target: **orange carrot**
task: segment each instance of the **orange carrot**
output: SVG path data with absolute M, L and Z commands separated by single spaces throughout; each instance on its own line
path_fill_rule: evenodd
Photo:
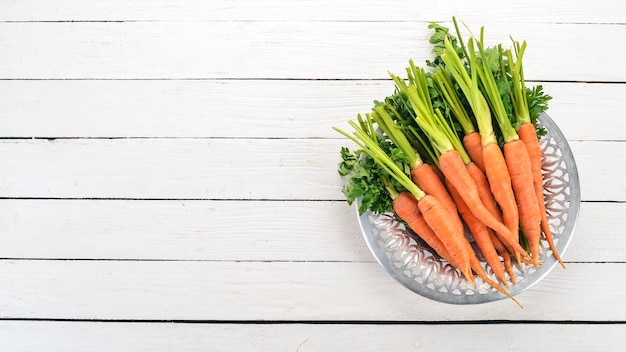
M 447 71 L 439 69 L 435 71 L 431 76 L 434 83 L 452 114 L 460 124 L 464 135 L 463 140 L 463 145 L 471 160 L 484 172 L 484 165 L 482 155 L 482 149 L 481 136 L 476 130 L 469 113 L 462 104 L 454 86 L 451 75 Z
M 507 227 L 500 222 L 485 208 L 480 199 L 476 185 L 469 174 L 458 152 L 454 150 L 442 154 L 439 159 L 440 167 L 446 177 L 453 185 L 457 189 L 464 191 L 460 194 L 476 218 L 488 227 L 496 231 L 503 243 L 512 248 L 522 257 L 528 256 L 524 249 L 514 239 Z
M 438 199 L 444 205 L 450 216 L 450 220 L 457 226 L 457 231 L 463 232 L 463 225 L 457 211 L 455 204 L 442 181 L 430 165 L 423 162 L 420 156 L 413 148 L 408 139 L 399 126 L 394 122 L 394 118 L 398 119 L 399 116 L 396 110 L 388 104 L 375 107 L 371 117 L 378 125 L 392 142 L 399 148 L 406 157 L 411 171 L 411 177 L 418 187 L 428 194 Z
M 478 188 L 481 201 L 485 206 L 494 216 L 498 221 L 503 222 L 502 214 L 492 193 L 487 179 L 485 175 L 473 162 L 467 165 L 468 171 L 476 184 Z M 487 229 L 493 244 L 496 250 L 503 259 L 506 272 L 508 273 L 512 283 L 516 283 L 515 277 L 512 269 L 511 260 L 509 253 L 514 253 L 513 248 L 507 248 L 497 237 L 493 232 L 492 229 Z
M 470 175 L 474 181 L 478 189 L 480 199 L 483 204 L 490 212 L 499 222 L 503 222 L 502 214 L 498 206 L 493 194 L 491 190 L 487 179 L 484 173 L 479 168 L 474 162 L 465 165 Z
M 541 227 L 544 235 L 555 258 L 556 258 L 563 268 L 566 268 L 558 252 L 554 243 L 552 234 L 548 222 L 543 191 L 543 178 L 541 169 L 542 157 L 542 153 L 539 145 L 535 127 L 531 122 L 519 125 L 518 134 L 526 146 L 529 156 L 531 164 L 531 168 L 533 179 L 534 188 L 539 208 L 541 219 Z
M 479 75 L 482 80 L 484 74 L 481 66 L 484 62 L 478 60 L 473 44 L 473 38 L 469 38 L 467 51 L 469 54 L 470 72 L 467 71 L 466 67 L 448 39 L 444 38 L 445 49 L 441 57 L 449 71 L 465 96 L 475 117 L 482 143 L 483 161 L 487 178 L 494 197 L 501 207 L 504 220 L 510 237 L 504 236 L 496 230 L 497 235 L 508 248 L 519 247 L 518 230 L 518 213 L 505 161 L 496 139 L 492 124 L 492 119 L 490 106 L 478 84 Z M 520 257 L 529 257 L 526 253 L 516 252 L 517 262 L 521 262 Z
M 484 95 L 487 100 L 499 127 L 501 135 L 504 141 L 504 157 L 511 180 L 511 184 L 519 212 L 519 222 L 530 244 L 533 263 L 536 267 L 539 266 L 539 242 L 541 234 L 540 223 L 541 219 L 534 189 L 529 156 L 524 144 L 520 139 L 510 120 L 502 99 L 498 85 L 493 75 L 492 69 L 485 60 L 478 61 L 474 52 L 472 38 L 467 44 L 470 49 L 472 66 L 477 65 L 476 71 L 484 88 Z M 481 57 L 485 57 L 483 29 L 481 29 L 480 40 L 477 44 Z M 502 46 L 498 46 L 499 60 L 500 66 L 504 69 Z M 485 166 L 489 160 L 484 158 Z
M 537 268 L 539 265 L 539 245 L 541 233 L 540 225 L 541 221 L 538 204 L 534 188 L 529 157 L 524 143 L 520 139 L 506 143 L 504 147 L 505 160 L 511 177 L 511 181 L 519 211 L 519 222 L 530 245 L 533 263 Z
M 456 226 L 451 222 L 447 211 L 437 199 L 429 195 L 425 195 L 418 203 L 419 208 L 424 218 L 432 230 L 443 243 L 447 250 L 452 261 L 459 263 L 457 267 L 469 281 L 473 284 L 473 280 L 470 269 L 470 256 L 473 251 L 469 243 L 462 232 L 458 232 Z
M 492 242 L 497 252 L 502 258 L 505 269 L 507 273 L 512 284 L 515 285 L 516 283 L 515 275 L 512 267 L 510 253 L 501 241 L 497 237 L 491 229 L 487 229 L 489 233 Z
M 394 210 L 399 217 L 404 220 L 413 231 L 444 259 L 450 263 L 453 267 L 458 268 L 462 266 L 459 256 L 452 256 L 448 251 L 443 243 L 427 223 L 425 218 L 421 212 L 419 202 L 410 192 L 402 192 L 396 195 L 392 203 Z M 478 259 L 470 247 L 468 253 L 471 270 L 485 282 L 498 291 L 502 293 L 512 300 L 522 308 L 524 307 L 508 292 L 502 287 L 488 277 L 484 271 Z
M 422 215 L 418 205 L 417 199 L 409 192 L 405 191 L 397 194 L 392 202 L 393 209 L 397 216 L 406 222 L 408 226 L 438 254 L 444 259 L 450 262 L 450 256 L 443 243 L 431 229 Z
M 463 137 L 463 144 L 465 148 L 471 159 L 478 168 L 484 173 L 485 169 L 482 151 L 482 143 L 480 135 L 478 132 L 474 131 L 473 133 L 467 134 Z
M 434 173 L 437 174 L 437 175 L 442 183 L 446 182 L 445 181 L 445 177 L 437 165 L 431 165 L 431 167 Z
M 479 192 L 479 196 L 481 201 L 494 217 L 500 222 L 504 222 L 501 210 L 500 209 L 491 190 L 489 183 L 485 174 L 473 163 L 467 164 L 467 169 L 470 175 L 476 184 Z M 505 245 L 510 253 L 515 253 L 515 250 L 511 247 Z M 500 254 L 504 257 L 503 253 L 501 251 Z M 506 258 L 510 259 L 507 254 Z
M 514 114 L 518 124 L 517 133 L 525 146 L 530 162 L 531 176 L 539 214 L 541 228 L 555 257 L 560 263 L 563 268 L 566 268 L 558 253 L 554 244 L 551 231 L 548 223 L 543 194 L 543 179 L 541 169 L 542 155 L 535 128 L 530 116 L 527 92 L 524 79 L 522 59 L 526 46 L 526 42 L 520 43 L 513 41 L 516 55 L 515 61 L 511 50 L 506 50 L 506 56 L 508 60 L 508 65 L 504 65 L 503 60 L 501 55 L 501 65 L 503 73 L 506 69 L 510 73 L 511 83 L 510 97 L 514 110 Z M 533 240 L 538 243 L 531 243 L 531 249 L 533 245 L 538 247 L 539 238 L 541 235 L 541 229 L 538 235 L 532 233 Z M 539 237 L 534 240 L 534 236 Z
M 484 271 L 476 255 L 472 251 L 472 255 L 470 259 L 471 266 L 473 271 L 484 281 L 492 287 L 498 291 L 502 293 L 515 302 L 520 308 L 524 308 L 519 301 L 518 301 L 507 291 L 488 277 Z
M 494 197 L 500 206 L 502 212 L 504 223 L 511 233 L 515 242 L 519 242 L 519 213 L 512 188 L 510 176 L 502 151 L 496 143 L 489 143 L 483 147 L 483 154 L 485 162 L 486 171 L 486 175 L 489 182 L 490 188 Z
M 447 123 L 439 110 L 433 110 L 428 90 L 426 75 L 423 69 L 416 68 L 410 60 L 411 68 L 407 70 L 409 74 L 409 82 L 413 83 L 409 87 L 404 81 L 395 75 L 391 75 L 399 90 L 405 93 L 412 108 L 416 115 L 415 121 L 428 137 L 439 155 L 439 167 L 444 175 L 458 190 L 462 191 L 461 195 L 477 219 L 487 226 L 495 230 L 504 242 L 521 256 L 529 257 L 528 255 L 515 239 L 510 230 L 493 216 L 481 203 L 476 185 L 467 171 L 465 163 L 470 161 L 457 136 Z
M 378 138 L 370 121 L 363 121 L 359 119 L 361 126 L 352 121 L 347 122 L 355 129 L 354 136 L 334 127 L 334 129 L 353 141 L 366 153 L 372 157 L 376 163 L 413 195 L 418 202 L 418 206 L 424 218 L 429 226 L 441 241 L 449 253 L 451 259 L 458 263 L 457 267 L 470 283 L 474 283 L 469 261 L 472 249 L 464 234 L 450 219 L 449 213 L 441 203 L 432 196 L 428 195 L 411 180 L 389 155 L 380 147 Z M 392 188 L 388 183 L 384 186 L 393 194 Z
M 458 191 L 451 183 L 447 182 L 447 185 L 451 195 L 457 205 L 458 210 L 473 236 L 488 265 L 492 268 L 498 279 L 506 286 L 508 286 L 505 277 L 503 267 L 487 230 L 487 227 L 476 218 L 462 198 Z
M 458 228 L 457 231 L 463 231 L 463 225 L 458 214 L 457 206 L 447 189 L 439 177 L 434 171 L 432 166 L 423 162 L 421 165 L 412 169 L 411 174 L 413 180 L 423 191 L 439 200 L 450 214 L 450 221 L 453 221 Z

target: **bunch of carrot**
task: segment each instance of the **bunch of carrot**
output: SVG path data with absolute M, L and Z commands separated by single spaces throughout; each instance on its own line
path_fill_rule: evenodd
M 526 88 L 523 75 L 522 58 L 527 44 L 514 41 L 511 49 L 503 49 L 502 45 L 485 48 L 482 28 L 479 39 L 471 38 L 464 45 L 455 19 L 456 37 L 452 36 L 444 26 L 430 25 L 437 30 L 431 41 L 435 46 L 436 60 L 427 62 L 428 71 L 409 62 L 406 81 L 391 73 L 395 86 L 394 94 L 375 104 L 372 111 L 349 123 L 354 129 L 353 134 L 334 128 L 361 147 L 353 155 L 342 149 L 343 162 L 340 173 L 351 178 L 343 190 L 349 202 L 360 196 L 367 196 L 371 205 L 378 198 L 388 198 L 390 209 L 443 258 L 460 271 L 471 284 L 475 275 L 519 304 L 502 286 L 516 283 L 513 265 L 539 265 L 541 237 L 546 239 L 556 259 L 564 265 L 554 245 L 547 218 L 543 196 L 542 157 L 536 123 L 537 112 L 532 110 L 532 93 L 539 91 Z M 480 263 L 476 252 L 465 235 L 465 226 L 469 230 L 483 257 L 500 283 L 490 280 Z M 544 110 L 549 96 L 543 96 L 539 101 Z M 362 187 L 363 183 L 379 184 L 378 188 Z

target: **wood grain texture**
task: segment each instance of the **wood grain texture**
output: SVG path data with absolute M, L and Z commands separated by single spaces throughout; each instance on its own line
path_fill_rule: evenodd
M 135 0 L 131 1 L 115 0 L 91 0 L 87 1 L 71 0 L 41 3 L 34 0 L 0 3 L 0 21 L 58 21 L 77 20 L 100 21 L 177 20 L 196 21 L 200 20 L 231 21 L 284 21 L 285 19 L 303 21 L 413 21 L 417 22 L 446 21 L 453 15 L 465 20 L 537 23 L 547 22 L 594 23 L 623 23 L 624 2 L 617 0 L 605 0 L 594 2 L 593 11 L 590 12 L 589 3 L 582 1 L 553 0 L 548 3 L 538 0 L 529 0 L 522 3 L 507 3 L 505 7 L 498 0 L 489 0 L 478 3 L 470 3 L 461 0 L 441 1 L 422 1 L 398 0 L 390 4 L 371 1 L 352 0 L 339 2 L 330 0 L 304 1 L 272 0 L 261 3 L 253 0 L 225 0 L 208 2 L 199 0 L 186 1 L 156 0 Z
M 24 81 L 20 80 L 0 80 L 0 135 L 4 137 L 210 137 L 233 138 L 341 138 L 329 127 L 334 125 L 348 130 L 347 120 L 355 118 L 357 113 L 365 113 L 371 108 L 375 99 L 381 100 L 394 91 L 391 80 L 379 81 L 222 80 L 77 81 L 53 80 Z M 622 101 L 611 97 L 626 96 L 626 84 L 604 84 L 533 82 L 543 85 L 546 92 L 553 96 L 548 112 L 569 140 L 626 140 L 626 125 L 620 114 Z
M 265 79 L 269 78 L 306 79 L 388 79 L 388 72 L 403 73 L 409 57 L 419 64 L 432 57 L 428 40 L 432 31 L 411 22 L 239 22 L 218 21 L 208 22 L 0 22 L 0 33 L 11 33 L 0 37 L 0 47 L 5 49 L 0 54 L 0 77 L 12 79 L 150 79 L 194 78 Z M 492 23 L 481 21 L 467 24 L 477 31 L 481 25 L 488 26 L 485 38 L 488 44 L 510 42 L 509 35 L 532 43 L 524 55 L 525 76 L 528 80 L 625 82 L 626 75 L 623 71 L 606 69 L 621 65 L 620 55 L 606 55 L 604 49 L 626 36 L 626 25 L 587 24 L 580 31 L 580 25 L 565 23 L 541 23 L 531 26 L 525 23 Z M 372 43 L 379 45 L 374 51 Z
M 344 202 L 268 201 L 138 201 L 116 200 L 0 200 L 0 228 L 3 234 L 0 238 L 0 258 L 132 259 L 153 260 L 234 260 L 281 261 L 373 261 L 358 226 L 355 210 Z
M 0 279 L 0 349 L 10 351 L 307 351 L 456 350 L 621 351 L 626 317 L 623 301 L 626 278 L 626 219 L 626 126 L 621 115 L 626 88 L 622 41 L 626 36 L 626 3 L 620 0 L 528 1 L 517 4 L 498 1 L 417 1 L 249 0 L 74 0 L 52 1 L 0 1 Z M 525 59 L 526 79 L 542 84 L 553 97 L 549 112 L 569 140 L 578 165 L 583 199 L 578 226 L 566 254 L 567 269 L 556 268 L 542 281 L 517 297 L 527 307 L 521 310 L 509 300 L 470 306 L 443 305 L 415 295 L 392 279 L 373 259 L 361 236 L 354 209 L 344 202 L 337 167 L 339 147 L 353 145 L 332 131 L 391 91 L 388 71 L 402 74 L 409 58 L 421 63 L 430 56 L 428 23 L 435 20 L 449 26 L 454 14 L 476 32 L 484 24 L 488 43 L 509 42 L 509 35 L 529 41 Z
M 109 351 L 124 352 L 169 352 L 174 350 L 188 352 L 212 350 L 273 352 L 278 351 L 369 351 L 374 352 L 387 350 L 408 351 L 431 350 L 457 351 L 465 350 L 470 343 L 473 349 L 488 352 L 542 350 L 558 351 L 562 349 L 564 340 L 572 344 L 568 352 L 607 351 L 622 351 L 611 341 L 620 341 L 623 335 L 624 324 L 543 324 L 539 326 L 530 324 L 474 324 L 461 327 L 457 324 L 445 325 L 403 324 L 383 325 L 343 324 L 338 325 L 318 324 L 196 324 L 160 323 L 68 322 L 0 321 L 0 343 L 14 352 L 45 351 L 52 352 L 76 351 L 93 352 Z M 532 339 L 527 338 L 532 335 L 538 335 Z
M 354 208 L 340 201 L 178 201 L 88 200 L 9 200 L 0 200 L 0 258 L 136 260 L 297 261 L 350 261 L 375 262 L 361 235 Z M 582 203 L 579 220 L 570 245 L 563 257 L 566 262 L 626 262 L 626 239 L 620 230 L 626 226 L 626 203 L 593 203 Z
M 528 320 L 551 321 L 585 320 L 626 321 L 626 311 L 614 308 L 621 306 L 626 274 L 625 263 L 570 263 L 566 270 L 556 268 L 542 281 L 517 297 L 525 306 L 524 310 L 507 300 L 478 305 L 459 306 L 435 302 L 417 295 L 397 283 L 376 263 L 336 262 L 330 263 L 308 262 L 229 262 L 149 261 L 1 260 L 0 273 L 5 288 L 0 292 L 1 318 L 76 319 L 191 320 L 285 320 L 393 321 L 506 320 Z M 602 291 L 602 299 L 597 298 Z
M 5 169 L 0 175 L 0 197 L 75 198 L 204 199 L 343 200 L 341 188 L 344 181 L 337 173 L 337 165 L 340 160 L 339 151 L 342 146 L 352 146 L 352 141 L 336 139 L 90 139 L 14 140 L 0 140 L 0 151 Z M 623 176 L 626 172 L 626 143 L 585 141 L 581 142 L 574 141 L 570 144 L 578 166 L 583 200 L 626 201 L 626 190 Z
M 5 159 L 6 172 L 0 176 L 0 193 L 9 197 L 42 197 L 169 198 L 214 199 L 335 199 L 340 197 L 341 180 L 336 170 L 342 140 L 193 139 L 184 140 L 168 139 L 122 139 L 118 140 L 62 140 L 44 141 L 8 140 L 0 144 L 0 153 Z

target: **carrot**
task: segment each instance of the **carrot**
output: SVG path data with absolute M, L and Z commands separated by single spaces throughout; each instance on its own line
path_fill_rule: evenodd
M 418 167 L 412 169 L 411 174 L 413 181 L 421 187 L 426 193 L 431 195 L 438 199 L 444 205 L 451 215 L 451 221 L 458 221 L 457 225 L 463 226 L 458 215 L 458 210 L 455 202 L 454 201 L 445 185 L 443 184 L 442 180 L 437 174 L 432 166 L 424 163 Z
M 510 193 L 508 183 L 510 183 L 519 212 L 517 217 L 513 216 L 515 211 L 510 197 L 500 202 L 507 227 L 519 237 L 514 225 L 517 218 L 529 240 L 537 243 L 531 244 L 531 252 L 535 255 L 532 262 L 538 267 L 538 242 L 540 234 L 536 232 L 537 227 L 533 222 L 538 213 L 537 205 L 528 198 L 527 193 L 533 189 L 531 170 L 525 168 L 524 160 L 528 161 L 528 156 L 526 151 L 517 147 L 518 143 L 514 143 L 512 148 L 506 148 L 506 145 L 519 139 L 507 116 L 499 90 L 488 62 L 485 58 L 489 57 L 483 49 L 483 29 L 481 29 L 480 40 L 477 44 L 482 60 L 478 60 L 476 51 L 474 51 L 473 38 L 468 41 L 468 50 L 470 59 L 471 79 L 460 63 L 459 59 L 449 61 L 455 69 L 455 77 L 459 77 L 465 82 L 461 87 L 466 91 L 473 109 L 477 109 L 475 113 L 483 141 L 483 153 L 486 171 L 496 199 L 501 198 Z M 501 164 L 501 152 L 495 143 L 491 121 L 486 117 L 491 115 L 491 109 L 500 128 L 504 141 L 506 153 L 504 159 L 507 168 L 495 169 L 488 155 Z M 483 90 L 479 92 L 476 76 L 481 80 Z M 501 47 L 498 47 L 498 61 L 502 59 Z M 495 189 L 501 186 L 506 187 L 506 192 Z M 515 177 L 511 178 L 512 174 L 506 175 L 507 171 L 516 173 Z M 469 87 L 471 80 L 471 90 Z
M 409 192 L 404 192 L 398 193 L 393 191 L 393 189 L 388 189 L 392 195 L 393 201 L 393 208 L 397 215 L 423 240 L 443 259 L 447 261 L 454 267 L 458 267 L 461 265 L 458 256 L 452 256 L 448 251 L 446 247 L 429 225 L 421 211 L 420 202 Z M 471 248 L 467 249 L 471 270 L 485 282 L 498 291 L 502 293 L 512 300 L 522 308 L 521 303 L 514 298 L 509 292 L 488 277 L 484 271 L 478 259 Z
M 482 203 L 476 185 L 471 177 L 457 151 L 452 151 L 440 156 L 439 160 L 442 171 L 448 180 L 458 189 L 463 189 L 461 196 L 476 217 L 484 224 L 495 231 L 503 242 L 521 256 L 527 256 L 525 251 L 513 238 L 508 228 L 496 219 Z
M 470 257 L 473 252 L 471 246 L 465 237 L 463 233 L 456 231 L 456 227 L 449 220 L 448 213 L 438 200 L 431 196 L 427 195 L 418 201 L 419 208 L 424 218 L 432 230 L 443 243 L 450 256 L 451 262 L 458 262 L 458 267 L 469 282 L 474 284 L 474 280 L 470 273 Z
M 429 164 L 423 162 L 419 154 L 415 151 L 406 137 L 399 127 L 394 122 L 393 118 L 398 118 L 398 113 L 392 106 L 385 104 L 375 108 L 371 116 L 388 137 L 403 153 L 407 157 L 409 166 L 411 169 L 411 176 L 414 182 L 426 193 L 438 199 L 444 206 L 449 213 L 451 221 L 458 227 L 457 231 L 463 231 L 463 225 L 459 216 L 455 203 L 451 197 L 442 181 Z
M 414 195 L 406 191 L 398 193 L 397 191 L 388 189 L 389 192 L 393 200 L 392 205 L 394 211 L 399 218 L 406 222 L 410 229 L 429 245 L 440 257 L 447 261 L 451 262 L 450 256 L 443 243 L 437 236 L 429 226 L 420 211 L 417 200 Z
M 463 140 L 463 144 L 471 160 L 484 172 L 484 164 L 482 156 L 482 147 L 480 135 L 476 130 L 468 111 L 464 107 L 454 88 L 450 74 L 443 69 L 439 69 L 432 74 L 432 79 L 453 115 L 460 124 L 464 134 Z
M 513 191 L 509 172 L 501 149 L 495 142 L 491 142 L 483 146 L 483 155 L 485 160 L 486 174 L 490 188 L 494 197 L 502 210 L 503 221 L 506 226 L 511 232 L 514 237 L 515 241 L 519 241 L 518 237 L 519 219 L 519 213 Z
M 488 181 L 484 173 L 473 163 L 472 163 L 467 166 L 468 171 L 476 184 L 478 188 L 481 201 L 490 212 L 495 216 L 498 221 L 503 222 L 503 217 L 488 183 Z M 512 248 L 507 249 L 505 245 L 498 239 L 491 229 L 488 229 L 492 242 L 496 250 L 503 259 L 506 272 L 508 273 L 512 283 L 516 283 L 515 277 L 512 269 L 511 260 L 509 253 L 515 253 Z
M 502 211 L 504 222 L 508 230 L 510 237 L 504 236 L 496 231 L 499 237 L 508 248 L 519 247 L 518 232 L 518 220 L 519 214 L 510 182 L 510 178 L 502 152 L 498 146 L 492 124 L 492 118 L 490 108 L 478 85 L 479 68 L 473 46 L 470 51 L 470 74 L 466 70 L 465 66 L 447 38 L 444 41 L 445 48 L 441 57 L 465 96 L 475 117 L 482 143 L 482 151 L 486 175 L 492 192 Z M 528 257 L 526 253 L 516 252 L 517 263 L 521 263 L 521 257 Z M 471 38 L 468 45 L 472 43 Z
M 463 138 L 463 144 L 471 159 L 482 172 L 485 172 L 485 168 L 482 151 L 482 143 L 480 135 L 476 130 L 468 135 L 467 133 Z
M 507 291 L 488 277 L 484 271 L 476 255 L 472 251 L 472 255 L 470 259 L 471 268 L 480 278 L 492 287 L 498 291 L 502 293 L 515 302 L 520 308 L 524 308 L 519 301 L 518 301 Z
M 540 222 L 541 224 L 541 218 L 532 176 L 529 156 L 524 144 L 520 139 L 504 144 L 505 159 L 511 176 L 511 181 L 519 209 L 519 221 L 529 242 L 534 266 L 539 267 L 539 244 L 541 233 Z
M 477 219 L 463 200 L 457 189 L 448 181 L 447 185 L 452 197 L 456 203 L 462 218 L 472 234 L 481 252 L 487 263 L 492 269 L 496 275 L 497 278 L 506 286 L 508 286 L 505 278 L 503 266 L 498 257 L 497 253 L 486 226 Z
M 410 60 L 411 69 L 407 70 L 409 74 L 409 80 L 412 84 L 407 86 L 405 82 L 395 75 L 391 75 L 399 90 L 405 93 L 416 115 L 415 121 L 428 136 L 439 154 L 439 166 L 446 179 L 450 181 L 456 189 L 463 190 L 461 195 L 476 217 L 487 226 L 495 230 L 510 247 L 515 249 L 520 256 L 528 256 L 522 247 L 515 241 L 509 230 L 488 211 L 480 201 L 477 188 L 466 168 L 465 163 L 470 161 L 461 144 L 445 122 L 439 110 L 434 111 L 431 104 L 424 70 L 416 68 Z
M 437 165 L 431 165 L 431 167 L 434 173 L 435 173 L 442 183 L 445 183 L 445 177 Z
M 541 220 L 541 227 L 544 235 L 554 256 L 564 269 L 565 265 L 558 252 L 554 243 L 552 234 L 549 225 L 545 205 L 545 201 L 543 193 L 543 178 L 541 168 L 542 154 L 538 142 L 535 126 L 531 123 L 521 124 L 518 130 L 520 138 L 526 146 L 530 157 L 534 188 L 540 212 Z
M 498 206 L 493 194 L 491 190 L 487 179 L 484 173 L 479 168 L 475 163 L 471 163 L 466 165 L 467 170 L 474 181 L 478 189 L 480 198 L 482 203 L 499 222 L 503 222 L 502 214 Z
M 481 201 L 490 212 L 501 222 L 503 222 L 503 217 L 492 192 L 485 174 L 475 165 L 473 163 L 467 166 L 468 171 L 479 189 L 479 194 Z M 515 284 L 516 282 L 511 263 L 510 253 L 514 253 L 515 252 L 513 248 L 507 248 L 498 238 L 491 229 L 488 229 L 492 242 L 496 250 L 503 259 L 506 272 L 508 273 L 512 283 Z
M 474 281 L 471 271 L 469 259 L 472 252 L 471 246 L 465 237 L 463 232 L 451 221 L 449 213 L 437 199 L 427 194 L 414 183 L 404 172 L 382 149 L 374 138 L 375 133 L 372 124 L 362 123 L 361 127 L 352 121 L 348 123 L 355 129 L 354 136 L 334 127 L 334 129 L 353 141 L 365 152 L 371 156 L 383 169 L 417 199 L 419 208 L 429 226 L 444 245 L 450 256 L 457 265 L 455 265 L 472 285 Z
M 471 38 L 468 43 L 472 66 L 477 66 L 477 72 L 484 89 L 485 96 L 491 107 L 504 141 L 504 157 L 510 176 L 511 184 L 519 212 L 519 222 L 524 233 L 529 242 L 534 266 L 539 267 L 539 243 L 541 235 L 540 223 L 541 219 L 535 194 L 529 156 L 524 143 L 520 140 L 508 116 L 498 87 L 490 66 L 486 60 L 478 61 L 473 46 L 473 42 Z M 488 57 L 484 49 L 484 28 L 481 28 L 480 40 L 476 44 L 482 58 Z M 503 68 L 503 52 L 501 46 L 498 46 L 498 59 Z
M 518 56 L 514 62 L 511 50 L 507 50 L 508 65 L 512 80 L 513 94 L 511 96 L 516 117 L 518 121 L 519 125 L 517 132 L 526 147 L 530 159 L 533 182 L 541 219 L 541 228 L 546 239 L 553 254 L 563 268 L 566 268 L 554 244 L 553 237 L 548 222 L 543 191 L 543 179 L 541 169 L 542 159 L 542 155 L 537 136 L 535 126 L 532 122 L 530 116 L 523 73 L 522 58 L 526 45 L 525 41 L 521 46 L 517 42 L 513 42 Z
M 497 252 L 502 258 L 505 269 L 507 273 L 512 284 L 515 285 L 516 283 L 515 275 L 512 267 L 510 253 L 504 245 L 498 238 L 495 234 L 492 229 L 487 229 L 489 233 L 492 242 Z
M 352 121 L 348 122 L 356 131 L 353 136 L 335 127 L 334 129 L 353 141 L 366 153 L 372 157 L 376 163 L 408 191 L 398 193 L 386 176 L 380 176 L 387 192 L 393 199 L 392 206 L 397 215 L 408 223 L 410 228 L 423 238 L 432 248 L 436 248 L 437 253 L 454 267 L 458 269 L 470 284 L 475 285 L 472 270 L 488 284 L 508 297 L 521 307 L 523 307 L 512 295 L 501 286 L 489 279 L 482 268 L 470 244 L 461 232 L 456 231 L 456 227 L 450 223 L 448 213 L 437 199 L 424 193 L 419 187 L 412 182 L 404 172 L 380 147 L 378 138 L 374 137 L 373 124 L 364 122 L 359 116 L 360 127 Z

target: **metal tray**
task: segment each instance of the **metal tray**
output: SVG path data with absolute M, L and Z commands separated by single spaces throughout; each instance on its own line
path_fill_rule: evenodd
M 436 301 L 453 304 L 479 304 L 503 299 L 507 297 L 491 287 L 476 277 L 476 286 L 473 286 L 463 278 L 462 274 L 442 259 L 417 236 L 396 219 L 393 213 L 377 214 L 368 211 L 359 217 L 357 212 L 361 229 L 368 246 L 375 258 L 391 276 L 407 288 L 420 295 Z M 545 158 L 542 164 L 547 215 L 557 249 L 562 258 L 572 238 L 580 209 L 580 188 L 578 174 L 574 158 L 566 139 L 556 124 L 546 113 L 542 113 L 537 122 L 549 132 L 539 141 Z M 542 239 L 540 260 L 542 264 L 538 269 L 531 265 L 514 266 L 517 283 L 509 288 L 509 292 L 513 295 L 519 294 L 541 281 L 558 263 L 548 246 L 546 241 Z M 481 262 L 487 273 L 494 281 L 498 281 L 490 268 Z M 357 199 L 357 210 L 360 203 Z

